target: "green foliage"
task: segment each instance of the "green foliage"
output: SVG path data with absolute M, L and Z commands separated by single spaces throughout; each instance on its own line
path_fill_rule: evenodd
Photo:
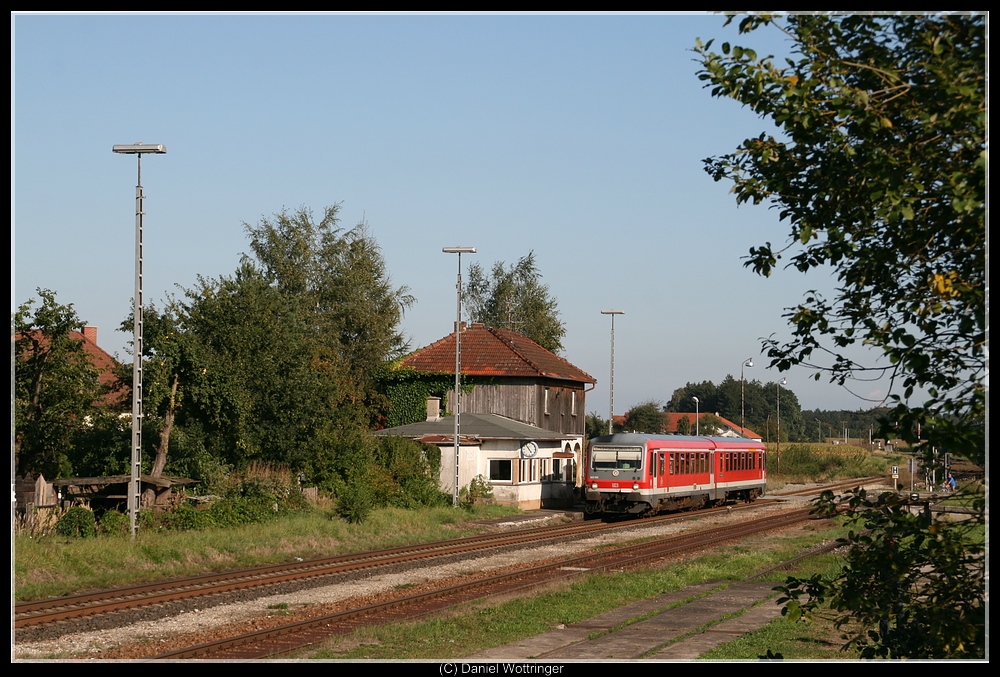
M 631 408 L 625 417 L 624 430 L 630 432 L 638 432 L 652 434 L 658 434 L 663 432 L 664 420 L 661 402 L 649 400 Z
M 695 431 L 690 417 L 684 416 L 677 421 L 676 432 L 680 435 L 692 435 Z
M 131 534 L 129 516 L 122 512 L 112 509 L 104 512 L 97 521 L 97 531 L 102 535 L 116 537 L 127 537 Z
M 711 381 L 689 383 L 673 392 L 666 410 L 674 412 L 716 412 L 727 419 L 738 424 L 744 409 L 746 427 L 766 437 L 770 432 L 770 439 L 775 439 L 777 432 L 777 420 L 780 412 L 781 432 L 783 439 L 801 439 L 805 430 L 805 425 L 799 402 L 793 390 L 776 382 L 763 383 L 757 380 L 746 380 L 742 383 L 729 374 L 718 386 Z M 699 403 L 695 404 L 693 397 L 698 397 Z M 703 421 L 698 427 L 706 427 Z
M 445 394 L 454 386 L 454 374 L 433 374 L 420 372 L 408 367 L 402 367 L 396 361 L 385 364 L 379 371 L 378 380 L 380 389 L 389 403 L 385 414 L 384 427 L 395 427 L 425 420 L 427 399 L 432 396 L 441 397 L 443 406 Z
M 405 352 L 406 342 L 398 327 L 404 311 L 415 302 L 406 286 L 393 288 L 379 247 L 363 221 L 348 231 L 340 227 L 340 204 L 326 207 L 322 219 L 316 222 L 310 210 L 303 208 L 293 212 L 283 211 L 254 225 L 244 224 L 250 239 L 257 269 L 287 297 L 296 299 L 316 343 L 332 353 L 340 366 L 359 387 L 368 387 L 372 376 L 382 363 Z
M 98 402 L 105 392 L 98 380 L 98 372 L 85 352 L 83 341 L 73 337 L 70 332 L 80 331 L 84 324 L 72 306 L 59 304 L 53 291 L 37 289 L 41 302 L 36 308 L 36 300 L 32 299 L 20 305 L 13 315 L 14 340 L 13 353 L 14 367 L 14 449 L 17 474 L 41 473 L 50 479 L 72 475 L 77 445 L 88 432 L 87 419 L 99 413 Z
M 780 455 L 781 477 L 787 481 L 795 480 L 812 482 L 833 480 L 843 478 L 882 475 L 887 471 L 887 458 L 875 456 L 866 450 L 856 447 L 823 445 L 791 444 L 782 445 Z M 769 453 L 767 458 L 768 472 L 774 472 L 778 461 L 776 453 Z
M 887 422 L 900 424 L 883 432 L 916 443 L 918 426 L 927 445 L 967 454 L 980 463 L 985 452 L 985 311 L 986 57 L 985 14 L 812 15 L 750 16 L 739 20 L 740 34 L 774 26 L 792 39 L 792 57 L 780 64 L 747 48 L 723 43 L 721 53 L 711 51 L 712 41 L 695 46 L 702 67 L 698 75 L 715 96 L 735 99 L 779 129 L 746 140 L 735 152 L 706 160 L 706 171 L 717 180 L 732 180 L 737 203 L 772 204 L 790 229 L 786 245 L 751 247 L 746 266 L 766 277 L 786 255 L 789 267 L 801 272 L 831 268 L 838 287 L 832 300 L 813 290 L 786 315 L 793 332 L 787 343 L 773 338 L 763 343 L 772 365 L 783 371 L 796 364 L 822 369 L 837 384 L 887 373 L 903 387 Z M 886 366 L 865 367 L 851 357 L 854 345 L 878 350 Z M 918 389 L 928 393 L 922 406 L 911 406 L 908 400 Z
M 482 323 L 487 326 L 511 330 L 530 338 L 544 348 L 556 353 L 562 350 L 562 340 L 565 335 L 565 326 L 559 318 L 556 300 L 551 296 L 548 286 L 542 283 L 533 251 L 508 268 L 504 262 L 496 262 L 489 277 L 478 263 L 470 265 L 467 285 L 463 291 L 463 298 L 472 321 Z
M 836 626 L 848 633 L 845 648 L 858 649 L 862 658 L 927 659 L 981 658 L 985 656 L 985 598 L 984 497 L 967 495 L 966 500 L 973 509 L 969 519 L 958 521 L 930 521 L 921 514 L 914 514 L 903 497 L 888 492 L 872 498 L 862 489 L 857 489 L 845 497 L 835 497 L 828 491 L 817 501 L 816 513 L 823 515 L 844 514 L 852 530 L 840 542 L 844 547 L 846 561 L 842 569 L 829 577 L 818 573 L 808 578 L 791 577 L 777 589 L 783 595 L 777 602 L 784 605 L 782 613 L 792 620 L 808 620 L 830 609 L 835 614 Z
M 591 412 L 586 415 L 585 424 L 586 438 L 588 439 L 608 434 L 609 430 L 607 420 L 603 419 L 595 412 Z
M 709 413 L 700 415 L 697 427 L 698 433 L 704 436 L 711 436 L 720 434 L 725 427 L 722 421 L 713 414 Z
M 55 531 L 61 536 L 73 538 L 85 538 L 97 536 L 97 527 L 94 513 L 89 509 L 79 506 L 73 506 L 67 510 L 65 514 L 60 517 L 56 524 Z
M 215 279 L 199 277 L 197 284 L 160 311 L 151 306 L 143 310 L 149 332 L 144 347 L 148 368 L 143 372 L 152 434 L 145 436 L 155 453 L 154 471 L 161 465 L 171 472 L 201 476 L 223 466 L 241 468 L 254 461 L 285 464 L 299 471 L 309 467 L 313 459 L 334 456 L 339 449 L 330 443 L 347 430 L 365 430 L 382 417 L 387 401 L 377 390 L 374 378 L 386 361 L 403 354 L 406 344 L 398 328 L 404 309 L 414 302 L 405 287 L 393 288 L 378 246 L 364 223 L 345 230 L 339 226 L 339 205 L 333 205 L 316 221 L 309 210 L 285 211 L 246 227 L 252 254 L 246 255 L 233 275 Z M 348 464 L 334 463 L 342 471 Z
M 470 510 L 478 504 L 488 504 L 492 503 L 493 495 L 493 488 L 491 482 L 484 475 L 477 475 L 470 483 L 467 487 L 461 487 L 459 494 L 459 499 L 460 503 L 465 509 Z
M 833 300 L 814 290 L 786 314 L 793 336 L 786 343 L 772 337 L 763 344 L 772 366 L 784 371 L 795 365 L 815 367 L 836 383 L 888 374 L 903 387 L 879 434 L 922 444 L 929 461 L 937 449 L 963 455 L 980 464 L 985 459 L 986 276 L 986 19 L 985 14 L 789 15 L 780 20 L 768 15 L 747 16 L 738 23 L 741 35 L 769 25 L 792 38 L 792 56 L 780 65 L 750 49 L 723 43 L 721 54 L 710 51 L 712 42 L 697 44 L 701 78 L 716 96 L 735 99 L 778 127 L 778 137 L 765 133 L 747 140 L 733 153 L 704 161 L 714 179 L 732 181 L 737 202 L 770 203 L 790 228 L 786 245 L 751 247 L 746 265 L 766 277 L 785 255 L 794 270 L 832 269 L 837 286 Z M 841 625 L 860 624 L 848 643 L 861 647 L 863 657 L 922 658 L 980 657 L 984 652 L 984 582 L 982 549 L 968 539 L 966 522 L 960 526 L 922 521 L 889 495 L 871 500 L 861 491 L 843 503 L 850 519 L 863 528 L 849 537 L 847 562 L 837 577 L 790 581 L 785 590 L 786 611 L 793 616 L 811 613 L 828 599 Z M 851 356 L 856 345 L 874 348 L 887 366 L 865 368 Z M 985 522 L 983 501 L 973 502 L 972 529 Z M 917 389 L 927 393 L 921 406 L 909 404 Z M 836 502 L 827 496 L 820 506 L 830 511 Z

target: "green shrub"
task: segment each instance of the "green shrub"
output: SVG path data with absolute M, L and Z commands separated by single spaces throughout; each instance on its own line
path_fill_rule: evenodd
M 109 536 L 122 537 L 130 535 L 130 521 L 129 516 L 117 510 L 112 509 L 104 512 L 98 521 L 97 529 L 100 534 Z
M 352 481 L 341 483 L 336 495 L 337 501 L 337 514 L 342 518 L 351 523 L 360 523 L 367 519 L 376 506 L 374 492 L 370 483 L 362 476 L 355 476 Z
M 79 506 L 72 506 L 58 521 L 55 528 L 57 533 L 66 537 L 76 537 L 83 538 L 96 536 L 97 532 L 95 517 L 93 512 L 86 508 Z
M 482 475 L 478 475 L 472 480 L 468 486 L 460 489 L 460 502 L 463 507 L 470 509 L 477 504 L 488 503 L 492 503 L 493 495 L 493 491 L 492 486 L 488 479 Z

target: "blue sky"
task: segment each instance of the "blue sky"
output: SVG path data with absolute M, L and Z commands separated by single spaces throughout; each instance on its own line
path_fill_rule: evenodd
M 743 267 L 741 259 L 755 244 L 785 242 L 787 232 L 772 209 L 736 205 L 727 184 L 715 183 L 702 169 L 702 159 L 734 150 L 743 139 L 768 129 L 751 112 L 702 88 L 692 50 L 696 38 L 740 41 L 719 15 L 632 15 L 210 15 L 12 14 L 12 310 L 42 287 L 53 290 L 89 324 L 98 326 L 101 347 L 124 358 L 129 335 L 116 330 L 131 309 L 136 159 L 111 153 L 113 143 L 164 143 L 169 153 L 144 159 L 144 299 L 158 303 L 204 276 L 230 275 L 248 246 L 243 226 L 283 210 L 341 203 L 345 228 L 364 220 L 381 246 L 393 283 L 408 286 L 417 299 L 401 327 L 417 349 L 450 333 L 455 313 L 456 256 L 441 253 L 444 246 L 476 246 L 479 252 L 461 259 L 487 268 L 533 252 L 567 327 L 563 356 L 599 380 L 586 409 L 608 416 L 611 322 L 601 309 L 625 309 L 615 322 L 615 414 L 650 398 L 664 402 L 684 383 L 738 377 L 744 358 L 755 358 L 746 378 L 769 382 L 782 378 L 760 354 L 760 337 L 790 334 L 781 315 L 809 289 L 831 290 L 829 276 L 782 271 L 764 280 Z M 856 395 L 798 368 L 784 375 L 804 409 L 867 409 L 886 395 L 887 381 L 854 385 Z M 788 49 L 776 32 L 744 41 L 765 53 Z

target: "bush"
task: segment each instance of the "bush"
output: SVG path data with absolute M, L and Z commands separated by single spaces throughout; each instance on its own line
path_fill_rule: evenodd
M 96 536 L 97 532 L 95 517 L 93 512 L 86 508 L 79 506 L 72 506 L 58 521 L 55 528 L 57 533 L 66 537 L 76 537 L 83 538 Z
M 348 522 L 359 523 L 368 518 L 375 507 L 375 497 L 371 485 L 362 477 L 355 477 L 353 481 L 341 483 L 336 495 L 337 499 L 337 514 Z
M 477 475 L 470 483 L 468 487 L 463 487 L 460 491 L 460 504 L 467 509 L 471 509 L 474 505 L 482 503 L 492 503 L 493 495 L 493 491 L 492 486 L 488 479 L 481 475 Z
M 106 510 L 98 521 L 98 532 L 103 535 L 119 537 L 130 536 L 130 521 L 128 515 L 116 510 Z

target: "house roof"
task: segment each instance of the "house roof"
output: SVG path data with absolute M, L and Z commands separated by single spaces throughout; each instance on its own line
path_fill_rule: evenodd
M 688 418 L 689 422 L 694 426 L 696 413 L 692 412 L 663 412 L 663 429 L 668 434 L 673 434 L 677 433 L 679 421 L 684 418 Z M 720 421 L 724 426 L 735 434 L 739 435 L 741 430 L 740 426 L 717 414 L 710 412 L 698 412 L 697 417 L 699 421 L 705 416 L 710 414 Z M 743 428 L 742 436 L 754 440 L 762 440 L 760 435 L 748 428 Z M 614 416 L 613 420 L 616 426 L 624 427 L 627 416 Z
M 461 370 L 463 374 L 478 376 L 496 376 L 530 378 L 541 377 L 590 384 L 597 383 L 595 378 L 526 337 L 513 331 L 490 327 L 477 323 L 466 326 L 463 322 L 461 338 Z M 418 371 L 436 373 L 455 373 L 456 336 L 453 332 L 447 336 L 405 357 L 401 365 Z
M 482 414 L 462 413 L 460 420 L 460 436 L 466 444 L 473 439 L 484 440 L 491 439 L 514 440 L 563 440 L 578 437 L 539 428 L 495 414 Z M 434 420 L 426 421 L 374 431 L 376 436 L 394 436 L 414 438 L 433 442 L 432 438 L 453 439 L 455 424 L 453 415 Z
M 81 331 L 71 331 L 67 334 L 71 339 L 81 341 L 83 345 L 83 351 L 88 357 L 92 365 L 98 372 L 98 382 L 108 390 L 101 399 L 106 405 L 113 406 L 120 404 L 124 396 L 122 391 L 116 390 L 120 383 L 115 372 L 118 364 L 112 356 L 97 345 L 97 327 L 87 326 Z M 31 336 L 42 345 L 46 345 L 49 339 L 36 329 Z

